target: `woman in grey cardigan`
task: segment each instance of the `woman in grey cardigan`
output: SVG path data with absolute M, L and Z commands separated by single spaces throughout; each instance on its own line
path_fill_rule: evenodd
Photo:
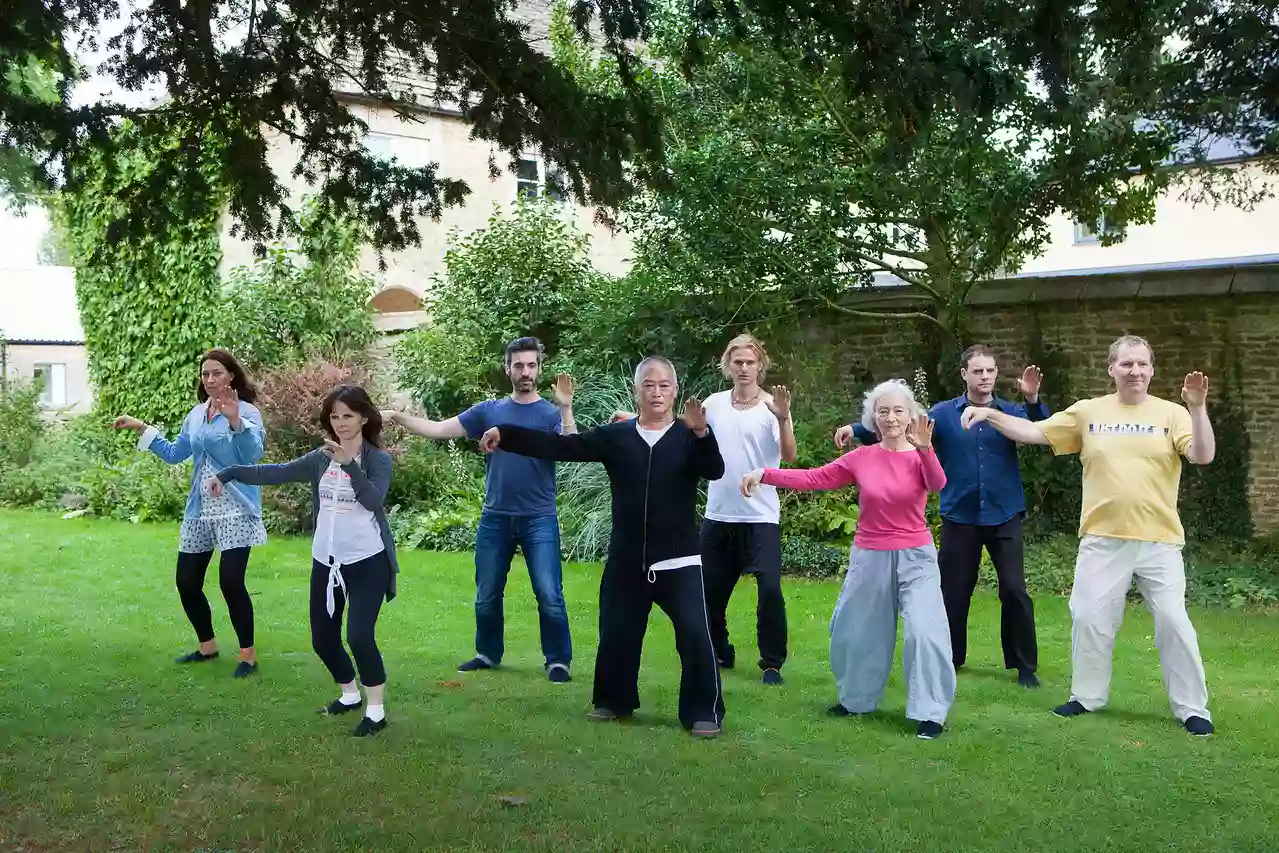
M 383 420 L 363 388 L 346 384 L 331 391 L 323 405 L 321 421 L 330 438 L 324 446 L 290 462 L 276 465 L 233 466 L 219 471 L 211 488 L 216 491 L 233 480 L 260 486 L 307 480 L 312 483 L 314 530 L 310 592 L 310 619 L 313 647 L 340 687 L 342 695 L 325 708 L 324 713 L 339 714 L 357 709 L 362 704 L 354 667 L 341 641 L 342 606 L 350 604 L 346 637 L 368 697 L 364 716 L 352 734 L 365 737 L 386 728 L 384 704 L 385 669 L 375 641 L 374 629 L 383 599 L 390 601 L 396 594 L 395 576 L 398 571 L 394 545 L 382 505 L 391 481 L 391 456 L 378 445 Z

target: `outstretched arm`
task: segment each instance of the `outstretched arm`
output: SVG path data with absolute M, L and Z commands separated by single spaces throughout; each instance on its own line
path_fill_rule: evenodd
M 403 412 L 386 410 L 382 412 L 384 421 L 399 425 L 409 432 L 422 437 L 434 440 L 447 440 L 467 437 L 466 430 L 457 416 L 443 421 L 433 421 L 426 418 L 409 415 Z
M 566 462 L 596 462 L 603 461 L 601 453 L 602 448 L 597 428 L 583 433 L 564 435 L 508 424 L 504 424 L 489 430 L 481 440 L 481 449 L 487 451 L 496 448 L 527 457 Z
M 291 482 L 312 481 L 318 462 L 316 455 L 323 455 L 322 451 L 317 449 L 287 463 L 233 466 L 220 470 L 216 476 L 221 483 L 236 481 L 252 485 L 276 485 Z M 323 463 L 327 469 L 328 457 L 324 456 Z
M 1050 443 L 1042 428 L 1037 424 L 1025 419 L 1013 416 L 993 408 L 970 406 L 961 414 L 961 425 L 966 429 L 970 429 L 976 424 L 984 420 L 988 422 L 1001 434 L 1019 443 L 1026 444 L 1048 445 Z
M 855 484 L 854 454 L 847 454 L 825 465 L 815 469 L 764 469 L 760 480 L 763 484 L 795 490 L 806 491 L 832 490 Z

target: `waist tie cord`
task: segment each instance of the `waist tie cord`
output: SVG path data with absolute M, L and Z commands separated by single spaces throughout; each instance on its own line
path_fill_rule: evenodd
M 330 557 L 329 576 L 326 592 L 326 606 L 328 615 L 332 617 L 336 611 L 335 590 L 341 588 L 344 598 L 347 594 L 344 579 L 340 570 L 342 564 Z

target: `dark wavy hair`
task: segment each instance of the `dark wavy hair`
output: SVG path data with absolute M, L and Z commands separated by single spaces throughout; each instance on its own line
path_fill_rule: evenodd
M 381 447 L 380 435 L 384 425 L 379 411 L 372 401 L 365 389 L 357 385 L 344 384 L 333 389 L 324 400 L 320 417 L 322 427 L 332 440 L 339 441 L 331 423 L 331 415 L 336 403 L 341 402 L 353 411 L 367 419 L 362 429 L 363 438 L 376 447 Z
M 229 351 L 219 348 L 213 348 L 204 353 L 199 359 L 198 366 L 210 360 L 219 362 L 232 376 L 231 387 L 237 391 L 239 399 L 251 404 L 256 402 L 258 395 L 257 387 L 239 361 Z M 208 394 L 198 373 L 195 384 L 198 401 L 203 402 L 208 401 Z

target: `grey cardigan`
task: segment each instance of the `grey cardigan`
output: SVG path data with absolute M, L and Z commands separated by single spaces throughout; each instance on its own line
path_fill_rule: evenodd
M 389 453 L 365 441 L 363 445 L 358 466 L 354 461 L 341 467 L 351 477 L 351 483 L 357 502 L 375 515 L 380 529 L 382 541 L 392 569 L 386 593 L 386 600 L 390 601 L 396 594 L 396 576 L 399 570 L 394 543 L 383 506 L 392 478 L 392 459 Z M 233 480 L 254 485 L 275 485 L 290 482 L 311 482 L 313 503 L 312 524 L 314 529 L 319 509 L 318 485 L 332 460 L 319 448 L 287 463 L 233 466 L 223 469 L 217 473 L 217 478 L 224 484 Z

